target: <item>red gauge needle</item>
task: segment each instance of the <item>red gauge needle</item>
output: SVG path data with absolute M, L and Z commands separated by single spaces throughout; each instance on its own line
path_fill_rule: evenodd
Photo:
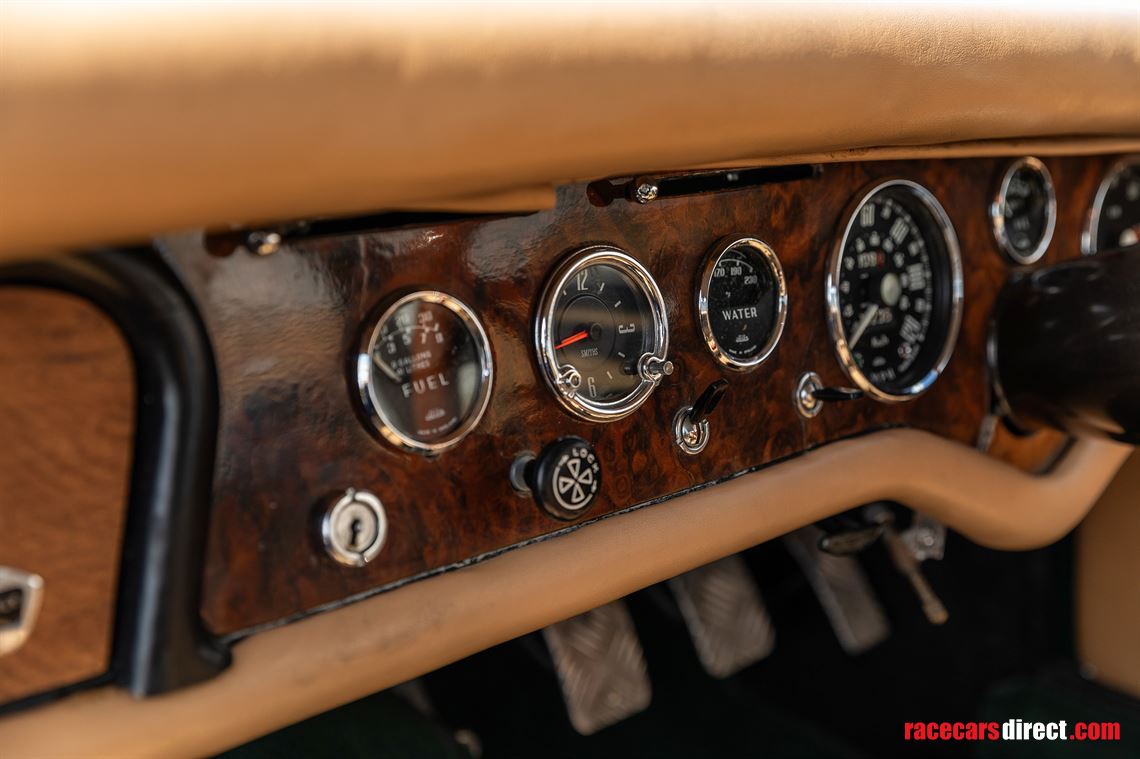
M 585 330 L 582 330 L 566 338 L 556 345 L 554 346 L 554 350 L 558 350 L 562 348 L 589 337 L 589 332 Z

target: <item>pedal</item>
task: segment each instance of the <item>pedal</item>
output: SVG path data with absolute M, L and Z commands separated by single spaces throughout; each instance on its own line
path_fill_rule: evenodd
M 616 601 L 580 615 L 544 628 L 542 633 L 551 653 L 571 724 L 579 734 L 590 735 L 642 711 L 650 704 L 651 690 L 644 654 L 627 608 L 622 601 Z
M 925 615 L 931 624 L 942 625 L 948 620 L 948 611 L 933 590 L 921 570 L 920 563 L 925 558 L 941 558 L 945 539 L 945 527 L 934 522 L 917 524 L 912 530 L 901 535 L 893 528 L 893 513 L 881 506 L 872 506 L 865 510 L 868 518 L 884 527 L 883 538 L 889 555 L 896 569 L 908 580 L 918 597 Z M 923 536 L 920 530 L 936 528 L 941 527 L 941 538 Z
M 853 557 L 828 554 L 819 549 L 819 542 L 825 533 L 816 526 L 808 526 L 787 535 L 784 540 L 786 546 L 807 577 L 844 651 L 853 655 L 865 652 L 886 639 L 890 632 L 889 623 L 862 569 Z
M 726 678 L 771 654 L 775 640 L 775 631 L 756 584 L 743 560 L 738 556 L 731 556 L 683 574 L 668 582 L 690 634 L 700 661 L 706 672 L 717 678 Z

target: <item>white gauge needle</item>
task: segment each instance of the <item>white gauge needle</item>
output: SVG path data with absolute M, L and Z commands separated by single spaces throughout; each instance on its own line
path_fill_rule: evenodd
M 372 355 L 373 363 L 391 379 L 395 383 L 400 383 L 401 381 L 398 375 L 385 363 L 374 354 Z
M 849 348 L 853 349 L 868 327 L 876 315 L 879 309 L 879 305 L 875 304 L 869 304 L 859 322 L 856 326 L 849 342 Z

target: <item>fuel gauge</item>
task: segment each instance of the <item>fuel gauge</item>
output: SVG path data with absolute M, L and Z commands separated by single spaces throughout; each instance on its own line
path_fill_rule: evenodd
M 493 370 L 488 338 L 478 318 L 466 305 L 451 296 L 437 291 L 420 291 L 403 296 L 387 307 L 367 336 L 356 361 L 356 382 L 368 421 L 385 440 L 402 449 L 424 453 L 437 453 L 458 443 L 478 424 L 489 402 Z

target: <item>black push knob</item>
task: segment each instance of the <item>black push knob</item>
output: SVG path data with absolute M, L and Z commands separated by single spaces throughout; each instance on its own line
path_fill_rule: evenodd
M 1017 427 L 1030 431 L 1046 425 L 1079 436 L 1105 437 L 1132 444 L 1140 443 L 1140 248 L 1134 247 L 1013 274 L 1002 291 L 995 309 L 990 357 L 995 389 L 1001 409 Z
M 539 506 L 555 517 L 568 520 L 576 519 L 587 511 L 600 491 L 602 479 L 600 463 L 592 445 L 579 437 L 564 437 L 546 446 L 539 455 L 525 465 L 524 476 L 526 484 Z

